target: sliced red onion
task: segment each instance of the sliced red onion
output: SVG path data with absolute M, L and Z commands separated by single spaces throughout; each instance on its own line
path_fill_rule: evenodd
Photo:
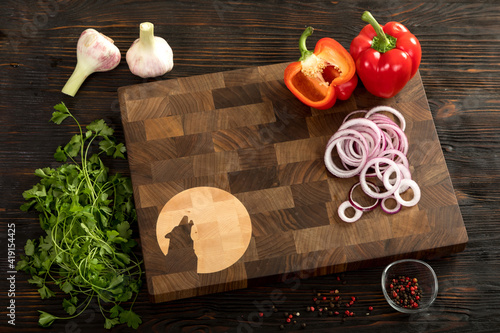
M 398 213 L 401 209 L 402 205 L 395 199 L 394 195 L 391 195 L 387 197 L 383 198 L 380 204 L 381 208 L 385 213 L 389 214 L 393 214 Z M 391 209 L 386 206 L 386 201 L 390 199 L 392 199 L 395 201 L 396 205 L 395 207 Z
M 406 186 L 410 187 L 413 191 L 413 197 L 411 200 L 407 201 L 401 198 L 399 190 L 395 192 L 394 191 L 394 196 L 397 202 L 404 206 L 409 207 L 416 205 L 419 201 L 421 196 L 421 192 L 419 187 L 418 185 L 414 180 L 410 179 L 402 179 L 400 185 L 401 187 Z
M 365 118 L 371 120 L 377 124 L 386 123 L 392 124 L 398 126 L 397 123 L 392 120 L 392 119 L 385 115 L 380 113 L 374 113 L 367 117 Z
M 374 158 L 367 162 L 361 172 L 359 177 L 362 189 L 369 196 L 373 198 L 379 199 L 383 199 L 383 198 L 392 194 L 398 189 L 399 184 L 401 180 L 401 173 L 395 162 L 387 158 L 383 158 Z M 390 165 L 394 167 L 394 171 L 396 176 L 396 181 L 394 185 L 390 185 L 390 189 L 386 187 L 387 192 L 378 193 L 371 190 L 367 183 L 366 176 L 367 171 L 372 165 L 376 165 L 380 163 L 385 163 Z
M 386 150 L 382 152 L 379 156 L 380 157 L 387 157 L 396 162 L 397 163 L 402 164 L 407 168 L 409 168 L 409 163 L 407 158 L 405 154 L 402 152 L 396 149 L 386 149 Z M 398 157 L 396 158 L 393 157 Z
M 354 176 L 358 174 L 363 167 L 366 162 L 366 152 L 366 148 L 361 139 L 354 137 L 343 137 L 341 136 L 331 141 L 328 145 L 325 153 L 324 160 L 326 167 L 332 174 L 340 178 L 349 178 Z M 359 166 L 354 169 L 350 170 L 343 170 L 336 166 L 332 159 L 332 151 L 335 146 L 338 142 L 344 140 L 348 140 L 354 140 L 358 142 L 360 148 L 365 152 L 362 156 Z
M 387 133 L 391 139 L 392 142 L 395 149 L 402 151 L 405 154 L 407 154 L 408 148 L 408 141 L 406 136 L 404 132 L 397 125 L 387 124 L 378 124 L 379 128 Z
M 353 207 L 349 201 L 344 201 L 338 208 L 338 214 L 341 219 L 345 222 L 350 223 L 357 221 L 363 214 L 363 212 Z M 349 208 L 353 208 L 355 212 L 354 216 L 350 218 L 346 216 L 345 211 Z
M 379 199 L 375 199 L 375 203 L 370 206 L 365 207 L 360 204 L 354 200 L 353 195 L 354 189 L 361 184 L 360 183 L 359 181 L 352 186 L 350 191 L 349 194 L 349 201 L 351 205 L 355 208 L 364 212 L 370 211 L 374 209 L 378 206 L 379 202 Z M 378 186 L 371 182 L 367 182 L 367 184 L 371 187 L 377 192 L 381 191 L 380 190 Z
M 412 179 L 410 170 L 405 165 L 398 163 L 397 164 L 397 165 L 400 170 L 402 175 L 402 179 Z M 399 193 L 404 193 L 409 187 L 408 185 L 404 185 L 400 183 L 399 188 Z M 390 185 L 394 185 L 396 181 L 395 179 L 389 179 L 389 183 Z M 392 170 L 389 170 L 393 167 L 389 167 L 386 171 L 387 172 L 392 172 Z
M 340 126 L 339 130 L 347 129 L 349 128 L 356 131 L 367 133 L 374 138 L 374 142 L 373 146 L 369 149 L 367 158 L 374 157 L 376 154 L 376 147 L 380 147 L 381 138 L 382 136 L 382 132 L 380 128 L 372 121 L 367 119 L 361 118 L 352 119 L 347 121 Z
M 369 118 L 372 114 L 385 111 L 389 112 L 395 115 L 398 119 L 400 123 L 400 128 L 404 131 L 406 128 L 406 123 L 405 119 L 401 113 L 397 110 L 391 107 L 387 106 L 378 106 L 373 108 L 365 114 L 365 118 Z
M 349 222 L 353 222 L 359 219 L 363 212 L 373 210 L 380 203 L 383 211 L 392 214 L 396 213 L 404 206 L 412 206 L 417 204 L 421 197 L 420 189 L 416 182 L 412 180 L 407 155 L 409 147 L 408 140 L 404 131 L 406 127 L 406 122 L 402 114 L 394 108 L 386 106 L 377 106 L 368 111 L 360 110 L 349 113 L 344 119 L 338 130 L 328 141 L 324 158 L 326 168 L 334 175 L 341 178 L 348 178 L 354 176 L 359 176 L 359 182 L 353 185 L 349 193 L 349 200 L 343 203 L 339 207 L 338 213 L 342 220 Z M 353 190 L 360 185 L 364 193 L 376 200 L 374 204 L 364 207 L 353 199 Z M 400 194 L 404 192 L 411 187 L 415 196 L 409 201 L 402 199 Z M 377 177 L 382 183 L 385 191 L 381 193 L 381 188 L 373 183 L 367 181 L 367 177 Z M 335 147 L 343 169 L 333 162 L 332 153 Z M 345 214 L 345 210 L 350 207 L 355 210 L 355 216 L 349 219 Z M 392 209 L 387 208 L 386 203 L 387 199 L 395 199 L 396 207 Z M 381 112 L 389 112 L 399 120 L 399 126 L 393 119 Z
M 363 118 L 368 111 L 364 110 L 357 110 L 355 111 L 354 111 L 350 113 L 343 119 L 342 123 L 345 123 L 348 119 L 357 114 L 362 114 Z
M 403 178 L 407 178 L 411 179 L 411 174 L 409 170 L 409 165 L 407 157 L 401 152 L 397 150 L 391 149 L 386 151 L 380 156 L 385 158 L 387 154 L 389 159 L 393 160 L 398 166 L 402 174 Z M 375 173 L 379 180 L 383 181 L 383 176 L 382 172 L 386 173 L 387 172 L 391 173 L 395 171 L 391 170 L 389 165 L 381 166 L 378 162 L 374 169 Z M 389 182 L 391 185 L 395 185 L 395 180 L 390 178 Z M 394 159 L 394 155 L 397 155 L 398 159 Z M 392 157 L 391 159 L 391 155 L 393 155 Z

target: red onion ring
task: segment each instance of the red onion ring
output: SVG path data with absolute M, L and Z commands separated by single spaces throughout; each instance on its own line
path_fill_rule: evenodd
M 415 205 L 419 202 L 421 195 L 421 193 L 420 189 L 418 185 L 414 180 L 410 179 L 404 179 L 402 180 L 401 181 L 401 186 L 406 186 L 410 187 L 413 191 L 413 197 L 411 200 L 407 201 L 401 198 L 399 190 L 394 192 L 394 196 L 397 202 L 401 204 L 403 206 L 410 207 Z
M 326 167 L 331 173 L 340 178 L 348 178 L 357 175 L 362 168 L 366 162 L 367 157 L 366 156 L 367 147 L 366 142 L 362 136 L 357 137 L 351 136 L 340 136 L 346 132 L 343 132 L 339 135 L 334 135 L 330 140 L 327 146 L 324 158 L 324 160 Z M 356 141 L 364 153 L 361 155 L 361 159 L 358 164 L 357 168 L 350 170 L 343 170 L 336 166 L 333 161 L 331 153 L 333 149 L 339 141 L 340 142 L 344 140 L 352 140 Z M 355 131 L 351 131 L 355 135 L 359 134 Z
M 341 219 L 345 222 L 350 223 L 357 221 L 363 214 L 363 212 L 353 207 L 349 201 L 344 201 L 338 208 L 338 214 Z M 354 216 L 350 218 L 345 215 L 345 211 L 349 208 L 353 208 L 355 212 Z
M 359 177 L 362 189 L 369 196 L 373 198 L 379 199 L 383 199 L 383 198 L 392 194 L 398 189 L 401 178 L 401 173 L 395 162 L 387 158 L 374 158 L 367 162 L 361 172 Z M 390 189 L 386 187 L 387 192 L 377 193 L 372 191 L 369 187 L 367 183 L 366 176 L 367 171 L 372 165 L 376 165 L 380 163 L 385 163 L 390 165 L 394 167 L 394 171 L 396 175 L 396 181 L 394 185 L 390 185 Z
M 344 123 L 350 118 L 356 114 L 361 113 L 363 113 L 363 118 L 364 116 L 368 111 L 364 110 L 357 110 L 352 112 L 351 112 L 343 119 L 342 124 Z
M 353 193 L 355 188 L 360 185 L 359 181 L 352 186 L 350 191 L 349 192 L 349 201 L 352 206 L 356 209 L 360 210 L 363 212 L 371 211 L 377 207 L 379 203 L 379 199 L 376 199 L 375 203 L 370 206 L 366 207 L 365 207 L 361 205 L 353 199 Z M 376 191 L 379 192 L 380 190 L 378 186 L 371 182 L 366 183 Z
M 374 140 L 374 143 L 372 147 L 369 147 L 368 155 L 367 157 L 368 159 L 377 155 L 377 150 L 380 146 L 381 139 L 382 133 L 381 129 L 372 121 L 367 119 L 361 118 L 357 118 L 349 120 L 344 123 L 339 127 L 339 131 L 345 129 L 349 128 L 356 131 L 364 133 L 368 133 L 368 135 L 372 136 Z M 372 134 L 369 133 L 371 132 L 367 129 L 371 129 Z
M 386 111 L 391 113 L 395 115 L 398 119 L 400 123 L 399 127 L 403 130 L 401 131 L 405 131 L 406 127 L 406 123 L 405 119 L 401 113 L 397 110 L 391 107 L 387 106 L 378 106 L 373 108 L 365 114 L 365 118 L 369 118 L 374 113 Z
M 395 199 L 394 195 L 391 195 L 387 197 L 383 198 L 380 204 L 381 208 L 385 213 L 389 214 L 393 214 L 398 213 L 401 209 L 402 205 Z M 391 209 L 386 206 L 386 202 L 388 199 L 392 199 L 395 200 L 396 204 L 396 206 L 395 207 Z
M 405 165 L 398 163 L 397 164 L 397 165 L 400 170 L 402 174 L 403 179 L 412 179 L 410 170 Z M 404 185 L 400 183 L 399 189 L 399 193 L 404 193 L 409 187 L 408 185 Z M 389 179 L 389 183 L 390 185 L 394 185 L 395 183 L 395 179 Z M 391 166 L 385 171 L 388 172 L 392 172 L 392 168 Z M 382 178 L 378 178 L 382 180 L 384 179 Z

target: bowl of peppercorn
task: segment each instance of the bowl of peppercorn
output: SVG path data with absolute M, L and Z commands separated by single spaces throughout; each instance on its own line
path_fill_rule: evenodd
M 414 313 L 423 311 L 430 307 L 436 298 L 438 291 L 438 281 L 435 273 L 431 266 L 421 260 L 409 259 L 403 259 L 390 264 L 383 270 L 381 281 L 383 293 L 387 301 L 393 308 L 402 313 Z

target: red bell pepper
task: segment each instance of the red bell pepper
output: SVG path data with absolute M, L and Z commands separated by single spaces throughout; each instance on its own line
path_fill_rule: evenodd
M 358 83 L 358 77 L 355 73 L 352 78 L 348 81 L 347 82 L 337 86 L 335 88 L 337 98 L 341 100 L 345 100 L 349 99 L 356 87 Z
M 358 36 L 354 38 L 350 46 L 350 53 L 355 61 L 358 76 L 367 90 L 374 95 L 384 98 L 389 98 L 395 96 L 407 83 L 416 73 L 419 67 L 421 59 L 421 47 L 417 38 L 403 25 L 397 22 L 390 22 L 383 26 L 380 26 L 370 13 L 365 11 L 362 16 L 363 20 L 370 23 L 363 28 Z
M 318 41 L 313 52 L 306 49 L 306 40 L 313 32 L 313 27 L 307 27 L 299 39 L 299 47 L 301 54 L 300 59 L 296 62 L 291 63 L 285 70 L 284 75 L 284 81 L 289 90 L 300 100 L 307 105 L 321 110 L 331 108 L 335 103 L 337 98 L 338 90 L 336 87 L 349 82 L 355 75 L 355 63 L 348 51 L 339 43 L 331 38 L 323 38 Z M 348 99 L 357 84 L 357 77 L 353 88 L 354 79 L 350 86 L 343 89 L 342 98 Z

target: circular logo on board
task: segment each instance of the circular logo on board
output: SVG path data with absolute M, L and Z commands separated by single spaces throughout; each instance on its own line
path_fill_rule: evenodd
M 251 219 L 245 207 L 237 198 L 227 191 L 211 187 L 196 187 L 178 193 L 167 202 L 161 211 L 157 220 L 156 230 L 157 240 L 163 254 L 168 257 L 170 252 L 180 251 L 179 249 L 186 251 L 182 256 L 182 260 L 186 260 L 186 265 L 191 265 L 193 261 L 185 258 L 189 256 L 186 248 L 194 252 L 194 259 L 197 273 L 213 273 L 229 267 L 239 260 L 248 248 L 252 233 Z

